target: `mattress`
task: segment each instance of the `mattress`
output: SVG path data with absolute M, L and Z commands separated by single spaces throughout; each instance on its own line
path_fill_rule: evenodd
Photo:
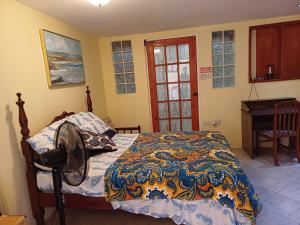
M 139 134 L 116 134 L 112 139 L 117 146 L 118 150 L 114 152 L 110 152 L 95 156 L 90 158 L 89 169 L 87 177 L 81 185 L 77 186 L 71 186 L 63 182 L 63 193 L 70 193 L 79 194 L 92 197 L 105 197 L 104 184 L 104 176 L 105 172 L 110 165 L 124 153 L 133 143 L 137 138 Z M 51 172 L 39 171 L 37 174 L 37 182 L 39 190 L 45 193 L 53 192 L 53 187 L 52 176 Z

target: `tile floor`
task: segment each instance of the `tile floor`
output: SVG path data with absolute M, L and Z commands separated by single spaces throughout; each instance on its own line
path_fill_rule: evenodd
M 284 152 L 279 155 L 281 165 L 278 167 L 274 167 L 271 154 L 267 154 L 251 160 L 243 150 L 234 150 L 234 151 L 240 160 L 246 173 L 257 191 L 263 203 L 264 207 L 257 219 L 257 225 L 300 225 L 300 164 L 297 164 L 295 159 L 293 159 Z M 121 211 L 109 211 L 87 210 L 67 210 L 67 225 L 74 225 L 138 225 L 173 225 L 174 223 L 169 219 L 157 219 L 146 216 L 133 214 Z M 50 225 L 58 225 L 57 219 L 57 215 L 56 215 L 53 222 L 51 216 L 47 224 Z

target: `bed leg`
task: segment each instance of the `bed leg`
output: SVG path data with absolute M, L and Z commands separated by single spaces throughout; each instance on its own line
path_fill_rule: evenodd
M 36 221 L 36 225 L 45 225 L 44 216 L 45 211 L 44 208 L 39 208 L 35 214 L 34 216 Z

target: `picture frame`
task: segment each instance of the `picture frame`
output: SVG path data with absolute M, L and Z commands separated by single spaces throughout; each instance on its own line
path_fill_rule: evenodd
M 84 66 L 81 47 L 80 41 L 63 35 L 59 34 L 43 29 L 39 30 L 43 54 L 46 73 L 48 85 L 49 87 L 54 86 L 64 85 L 71 84 L 78 84 L 85 83 L 85 77 Z

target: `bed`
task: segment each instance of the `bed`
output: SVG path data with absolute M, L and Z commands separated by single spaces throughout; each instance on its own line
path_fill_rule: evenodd
M 65 206 L 69 208 L 84 208 L 108 210 L 115 209 L 120 209 L 134 213 L 144 214 L 159 218 L 169 217 L 177 224 L 255 224 L 255 219 L 262 206 L 249 180 L 243 171 L 239 162 L 230 149 L 229 143 L 221 133 L 215 132 L 189 132 L 126 134 L 125 129 L 141 131 L 139 126 L 131 128 L 119 128 L 118 131 L 125 131 L 113 137 L 119 151 L 98 155 L 90 159 L 90 167 L 88 177 L 81 186 L 73 187 L 63 184 L 65 200 Z M 38 171 L 33 164 L 34 149 L 29 143 L 30 138 L 27 118 L 24 108 L 24 102 L 21 98 L 21 94 L 18 94 L 19 118 L 22 137 L 21 144 L 27 167 L 26 176 L 31 202 L 32 211 L 38 225 L 44 225 L 44 207 L 55 207 L 51 175 L 47 172 Z M 71 118 L 77 114 L 64 112 L 52 120 L 51 125 L 67 118 Z M 83 115 L 92 116 L 93 111 L 90 91 L 87 86 L 87 103 L 88 113 Z

